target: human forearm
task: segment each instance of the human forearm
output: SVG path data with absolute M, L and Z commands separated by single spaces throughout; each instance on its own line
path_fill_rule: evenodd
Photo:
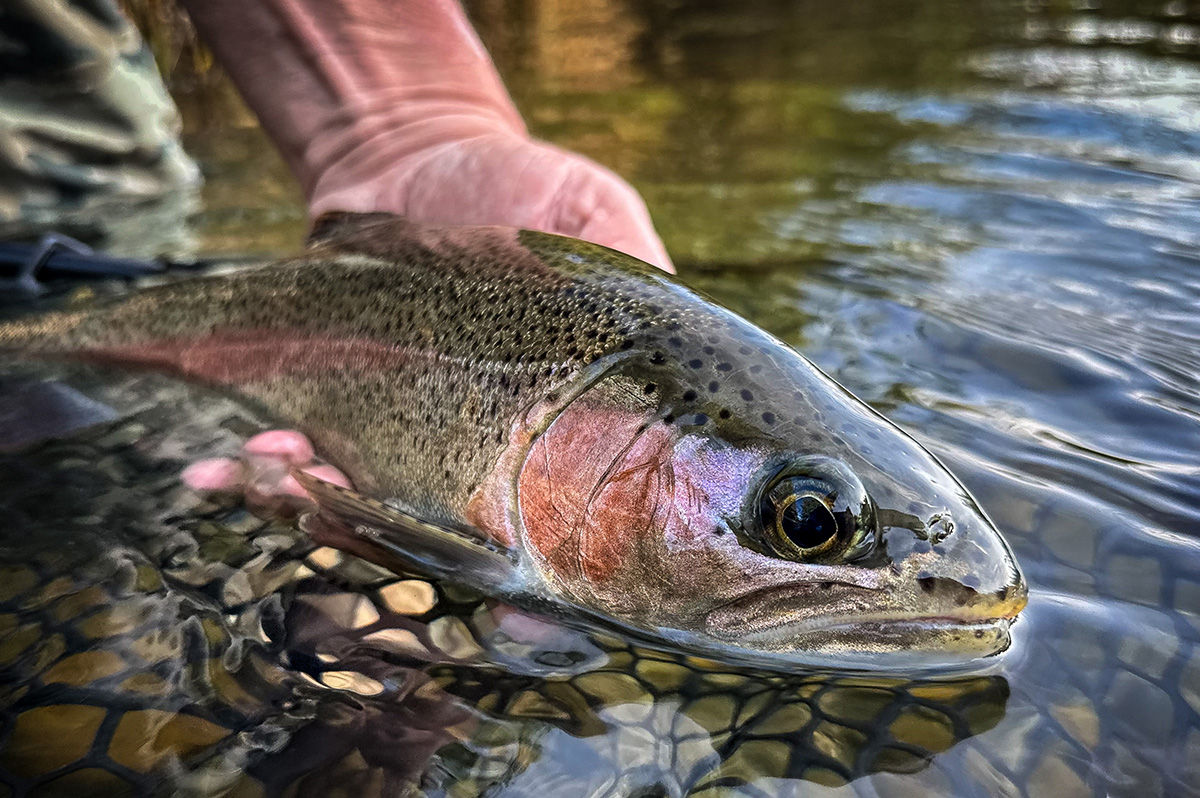
M 350 182 L 448 140 L 504 131 L 522 137 L 526 130 L 487 54 L 456 0 L 183 0 L 191 17 L 280 149 L 311 201 L 321 182 Z

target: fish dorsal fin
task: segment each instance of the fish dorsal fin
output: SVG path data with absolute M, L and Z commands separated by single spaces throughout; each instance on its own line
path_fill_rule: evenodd
M 366 543 L 424 574 L 460 584 L 494 595 L 504 593 L 513 582 L 516 568 L 511 556 L 483 539 L 430 522 L 356 492 L 297 470 L 292 474 L 318 505 L 317 515 L 325 525 L 334 524 L 340 533 L 352 535 L 348 543 Z
M 307 244 L 311 246 L 343 240 L 351 240 L 365 231 L 374 229 L 385 225 L 397 232 L 416 226 L 397 214 L 382 212 L 366 212 L 330 211 L 322 214 L 316 219 L 307 238 Z

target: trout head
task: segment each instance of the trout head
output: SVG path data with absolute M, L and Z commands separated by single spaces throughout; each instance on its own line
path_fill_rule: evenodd
M 579 394 L 542 421 L 513 465 L 508 534 L 535 565 L 546 591 L 569 602 L 698 650 L 741 650 L 755 657 L 860 666 L 935 664 L 989 655 L 1009 646 L 1009 625 L 1026 602 L 1026 586 L 1005 540 L 958 481 L 923 447 L 783 344 L 731 314 L 721 314 L 718 324 L 679 324 L 610 365 Z

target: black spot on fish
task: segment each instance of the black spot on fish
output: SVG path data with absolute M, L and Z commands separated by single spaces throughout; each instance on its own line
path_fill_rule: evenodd
M 718 414 L 721 419 L 726 420 L 730 418 L 732 413 L 727 409 L 721 409 Z
M 703 352 L 709 355 L 715 354 L 715 348 L 712 346 L 703 346 Z
M 698 395 L 696 391 L 692 390 L 687 390 L 683 395 L 684 401 L 694 401 Z
M 661 351 L 656 351 L 651 354 L 649 359 L 652 364 L 659 365 L 666 363 L 666 356 Z
M 765 423 L 772 425 L 776 423 L 776 418 L 774 414 L 770 412 L 762 412 L 762 418 Z
M 740 393 L 741 397 L 746 401 L 753 401 L 754 397 L 753 393 L 747 389 L 743 389 Z
M 713 393 L 717 392 L 720 388 L 720 384 L 716 381 L 711 381 L 708 385 L 708 390 Z
M 727 362 L 722 362 L 717 364 L 716 368 L 720 371 L 727 372 L 732 370 L 732 365 Z
M 648 395 L 653 393 L 657 388 L 656 384 L 652 383 L 647 383 L 644 388 L 644 393 Z
M 564 652 L 556 651 L 542 651 L 534 655 L 534 660 L 540 664 L 551 667 L 560 668 L 575 665 L 587 658 L 582 652 L 568 651 Z
M 682 346 L 683 343 L 681 338 L 674 336 L 668 339 L 668 343 L 672 346 L 677 348 Z
M 703 365 L 703 361 L 699 359 L 691 359 L 687 364 L 690 368 L 695 369 L 700 369 Z

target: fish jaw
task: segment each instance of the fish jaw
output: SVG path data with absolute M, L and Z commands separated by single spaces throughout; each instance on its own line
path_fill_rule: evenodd
M 1010 646 L 1010 628 L 1028 601 L 1027 586 L 1017 573 L 1008 584 L 994 591 L 981 592 L 965 585 L 957 577 L 935 576 L 941 560 L 955 561 L 953 555 L 933 551 L 879 568 L 859 569 L 833 565 L 822 574 L 814 570 L 805 577 L 823 576 L 826 581 L 791 581 L 752 591 L 707 613 L 703 632 L 723 644 L 788 657 L 802 651 L 806 660 L 881 669 L 953 665 L 1002 652 Z
M 882 529 L 880 551 L 864 563 L 822 564 L 785 561 L 743 548 L 732 533 L 697 541 L 687 550 L 675 550 L 657 564 L 659 583 L 674 582 L 679 599 L 661 604 L 673 610 L 658 617 L 660 633 L 666 638 L 703 651 L 777 663 L 884 670 L 918 667 L 956 667 L 1003 652 L 1011 644 L 1010 627 L 1027 603 L 1027 587 L 1015 563 L 1004 584 L 978 582 L 965 564 L 961 549 L 977 547 L 964 528 L 960 537 L 893 559 L 886 554 L 886 539 L 912 535 L 911 530 Z M 994 537 L 986 533 L 985 546 Z

